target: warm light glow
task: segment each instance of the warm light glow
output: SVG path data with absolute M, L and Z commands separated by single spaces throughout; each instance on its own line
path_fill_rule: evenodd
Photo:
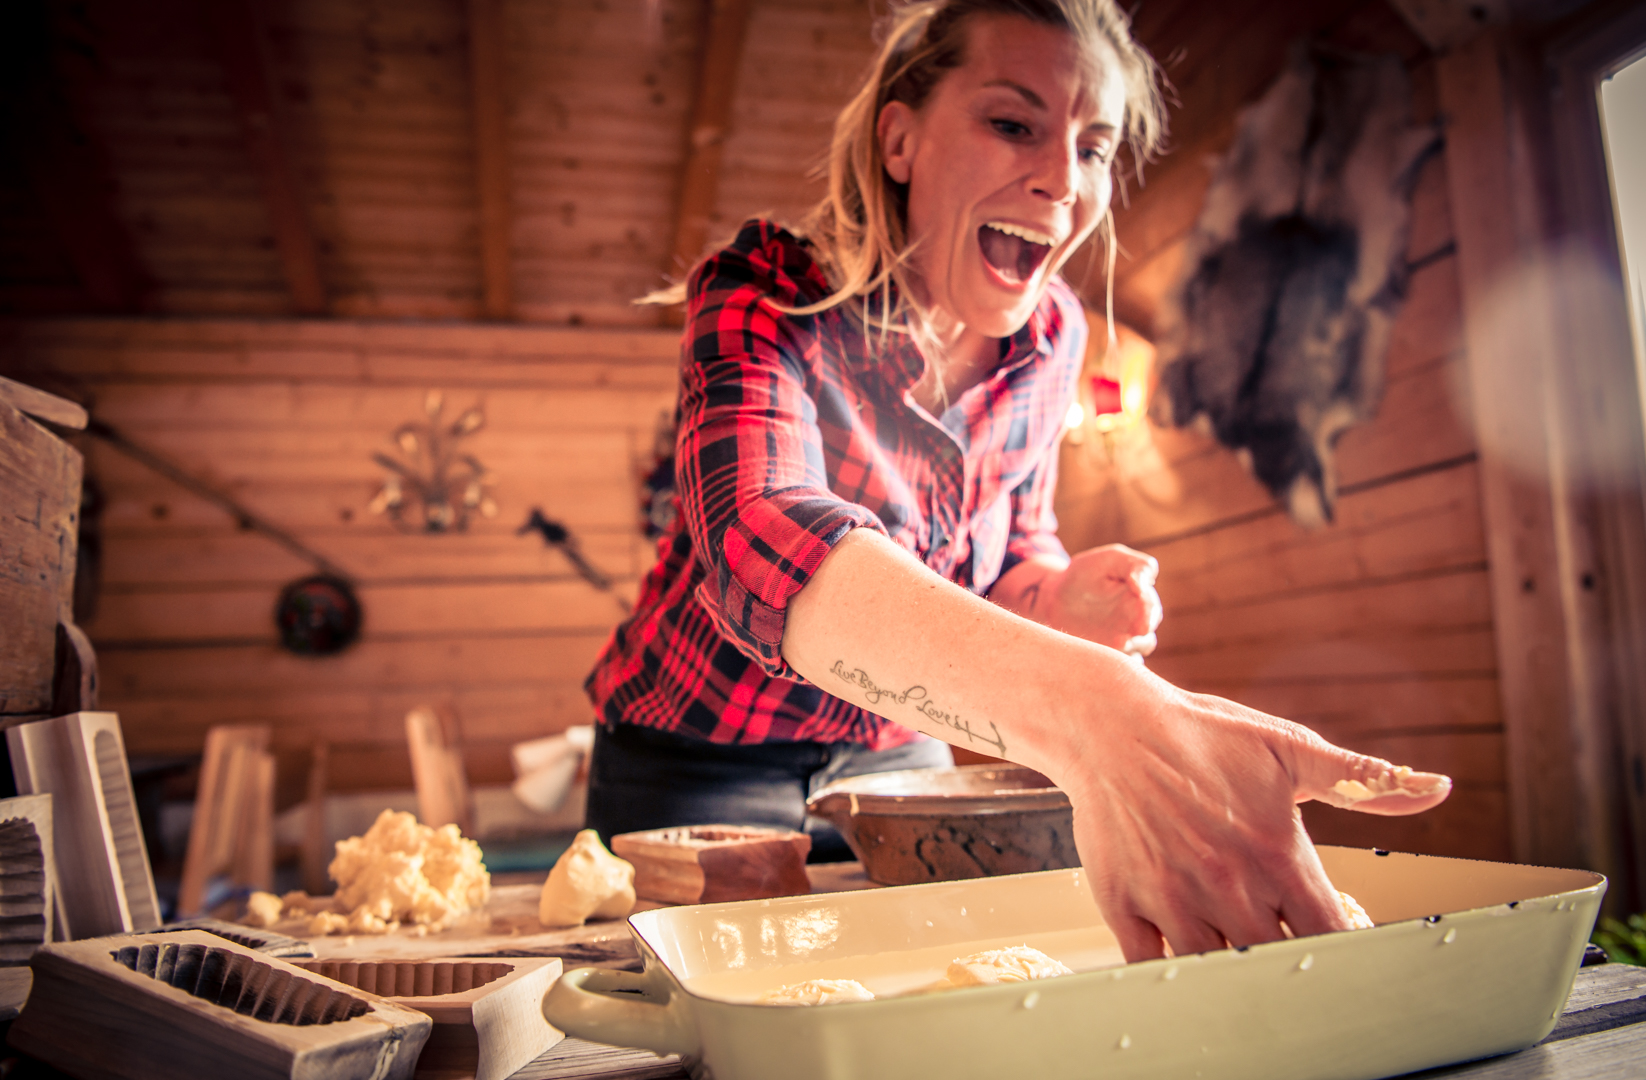
M 1135 425 L 1146 414 L 1155 354 L 1154 345 L 1125 324 L 1115 324 L 1115 340 L 1110 343 L 1106 321 L 1097 313 L 1088 311 L 1091 335 L 1086 364 L 1089 395 L 1104 400 L 1102 405 L 1083 395 L 1086 406 L 1091 408 L 1093 425 L 1099 432 L 1110 433 Z M 1106 392 L 1098 392 L 1099 382 L 1110 389 Z M 1116 386 L 1118 386 L 1118 410 L 1114 408 Z
M 1065 427 L 1072 430 L 1080 427 L 1084 421 L 1085 411 L 1079 400 L 1071 403 L 1065 417 Z

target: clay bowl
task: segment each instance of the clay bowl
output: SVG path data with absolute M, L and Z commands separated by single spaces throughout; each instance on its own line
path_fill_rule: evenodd
M 1080 865 L 1073 839 L 1072 808 L 1067 796 L 1037 771 L 1014 765 L 976 765 L 959 767 L 898 771 L 850 777 L 820 790 L 808 803 L 808 812 L 831 822 L 843 835 L 873 881 L 890 886 L 1068 868 Z

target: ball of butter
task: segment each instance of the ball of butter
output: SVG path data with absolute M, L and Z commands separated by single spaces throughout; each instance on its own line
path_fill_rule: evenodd
M 539 904 L 539 920 L 544 926 L 567 927 L 582 925 L 589 918 L 613 919 L 627 916 L 636 902 L 633 865 L 606 850 L 594 829 L 584 829 L 578 833 L 570 847 L 554 865 L 544 885 Z
M 1028 980 L 1073 974 L 1072 970 L 1058 960 L 1032 947 L 1023 945 L 981 952 L 954 960 L 947 969 L 948 984 L 958 987 L 1021 982 Z
M 857 980 L 816 979 L 779 987 L 763 994 L 756 1001 L 760 1004 L 792 1006 L 809 1006 L 875 1000 L 875 994 Z

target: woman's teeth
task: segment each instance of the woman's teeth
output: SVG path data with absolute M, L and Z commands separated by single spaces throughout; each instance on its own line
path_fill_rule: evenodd
M 1049 247 L 1054 243 L 1054 239 L 1050 236 L 1027 227 L 1005 222 L 987 222 L 984 227 L 997 230 L 1008 235 L 1019 237 L 1032 243 Z
M 987 222 L 978 229 L 978 239 L 984 259 L 1006 282 L 1019 284 L 1030 279 L 1052 250 L 1053 238 L 1036 230 L 1006 222 Z

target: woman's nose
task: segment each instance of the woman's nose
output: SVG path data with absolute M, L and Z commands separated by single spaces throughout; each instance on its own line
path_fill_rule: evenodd
M 1051 140 L 1044 147 L 1038 158 L 1031 186 L 1036 193 L 1058 203 L 1071 201 L 1079 185 L 1079 150 L 1075 144 Z

